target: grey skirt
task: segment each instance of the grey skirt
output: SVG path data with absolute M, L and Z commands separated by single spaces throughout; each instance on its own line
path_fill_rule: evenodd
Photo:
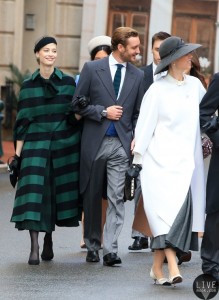
M 172 248 L 177 251 L 180 250 L 184 252 L 188 252 L 189 250 L 198 251 L 198 232 L 192 232 L 192 221 L 193 223 L 192 214 L 192 198 L 191 189 L 189 189 L 185 200 L 183 204 L 172 225 L 168 234 L 162 235 L 156 237 L 151 239 L 151 243 L 150 246 L 152 250 L 159 250 L 167 248 Z

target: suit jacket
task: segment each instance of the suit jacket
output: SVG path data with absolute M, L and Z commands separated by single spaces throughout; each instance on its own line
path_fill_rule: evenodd
M 85 63 L 80 75 L 80 77 L 73 99 L 72 104 L 74 112 L 78 111 L 84 118 L 84 125 L 82 134 L 81 147 L 80 183 L 80 190 L 82 194 L 87 186 L 92 165 L 98 151 L 111 121 L 106 118 L 102 118 L 101 113 L 104 109 L 115 104 L 123 107 L 123 114 L 119 121 L 114 121 L 115 127 L 121 142 L 128 157 L 131 157 L 130 147 L 133 136 L 134 127 L 135 127 L 139 113 L 140 106 L 144 93 L 143 72 L 138 69 L 130 63 L 127 63 L 126 72 L 122 89 L 119 98 L 116 100 L 109 64 L 109 57 L 107 57 L 102 59 Z M 90 97 L 90 105 L 81 110 L 77 110 L 76 99 L 77 95 L 84 95 Z
M 219 199 L 218 201 L 219 189 L 218 181 L 219 175 L 219 129 L 213 132 L 206 132 L 209 137 L 213 143 L 212 153 L 209 167 L 207 183 L 206 198 L 206 214 L 213 213 L 219 210 Z M 213 77 L 211 83 L 210 83 L 207 91 L 200 104 L 200 122 L 203 126 L 215 113 L 219 113 L 219 73 L 216 73 Z
M 153 64 L 151 63 L 152 64 L 142 67 L 141 66 L 141 70 L 145 71 L 144 72 L 144 84 L 145 92 L 147 91 L 150 86 L 154 81 L 153 74 Z

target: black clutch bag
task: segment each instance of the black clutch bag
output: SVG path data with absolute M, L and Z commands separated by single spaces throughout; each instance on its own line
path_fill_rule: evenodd
M 9 177 L 11 185 L 15 188 L 18 178 L 20 172 L 21 158 L 19 156 L 15 155 L 8 159 L 7 164 L 8 165 Z
M 125 178 L 124 195 L 124 201 L 129 200 L 131 200 L 130 201 L 134 199 L 136 186 L 136 180 L 142 168 L 141 165 L 136 165 L 134 164 L 130 166 L 130 168 L 126 171 Z

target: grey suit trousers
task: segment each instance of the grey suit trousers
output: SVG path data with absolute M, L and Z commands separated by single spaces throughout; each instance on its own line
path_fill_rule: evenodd
M 99 250 L 101 246 L 101 213 L 102 209 L 101 204 L 102 195 L 103 191 L 104 175 L 107 174 L 107 194 L 108 206 L 106 214 L 106 221 L 103 234 L 103 256 L 109 253 L 118 253 L 118 238 L 123 226 L 125 212 L 123 196 L 124 198 L 124 189 L 125 173 L 129 165 L 129 159 L 118 137 L 104 137 L 103 141 L 94 161 L 92 165 L 89 182 L 85 192 L 83 195 L 84 213 L 84 238 L 87 249 L 91 251 Z

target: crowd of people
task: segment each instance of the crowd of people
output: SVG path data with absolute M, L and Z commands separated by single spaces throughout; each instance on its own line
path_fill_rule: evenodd
M 219 283 L 219 247 L 216 234 L 219 223 L 216 179 L 218 160 L 218 126 L 217 111 L 219 106 L 217 85 L 219 80 L 219 75 L 215 74 L 208 88 L 201 73 L 196 49 L 201 48 L 200 44 L 185 43 L 181 38 L 162 31 L 155 34 L 152 39 L 153 62 L 149 65 L 138 68 L 134 65 L 140 52 L 140 37 L 137 31 L 129 27 L 118 27 L 111 36 L 96 36 L 87 44 L 91 60 L 85 63 L 76 80 L 55 67 L 57 55 L 57 42 L 54 37 L 46 36 L 39 39 L 34 46 L 34 51 L 39 68 L 22 85 L 19 96 L 17 116 L 14 129 L 15 154 L 9 165 L 11 182 L 16 189 L 14 204 L 11 220 L 18 230 L 28 230 L 30 234 L 31 249 L 28 261 L 29 265 L 40 265 L 40 259 L 38 238 L 40 231 L 45 234 L 41 260 L 50 260 L 54 258 L 52 235 L 56 226 L 72 227 L 82 225 L 82 233 L 81 248 L 87 248 L 86 262 L 95 263 L 100 261 L 99 250 L 103 248 L 103 265 L 109 267 L 123 263 L 118 253 L 118 239 L 123 226 L 125 214 L 124 197 L 125 178 L 132 175 L 136 183 L 134 202 L 134 213 L 131 237 L 135 240 L 128 248 L 132 251 L 152 248 L 153 262 L 149 276 L 160 285 L 167 286 L 178 284 L 184 281 L 178 265 L 191 259 L 191 251 L 198 251 L 198 234 L 204 232 L 201 249 L 202 267 L 203 272 L 213 276 Z M 209 136 L 213 143 L 206 194 L 201 136 L 203 132 Z M 163 264 L 168 263 L 168 274 L 164 274 Z

